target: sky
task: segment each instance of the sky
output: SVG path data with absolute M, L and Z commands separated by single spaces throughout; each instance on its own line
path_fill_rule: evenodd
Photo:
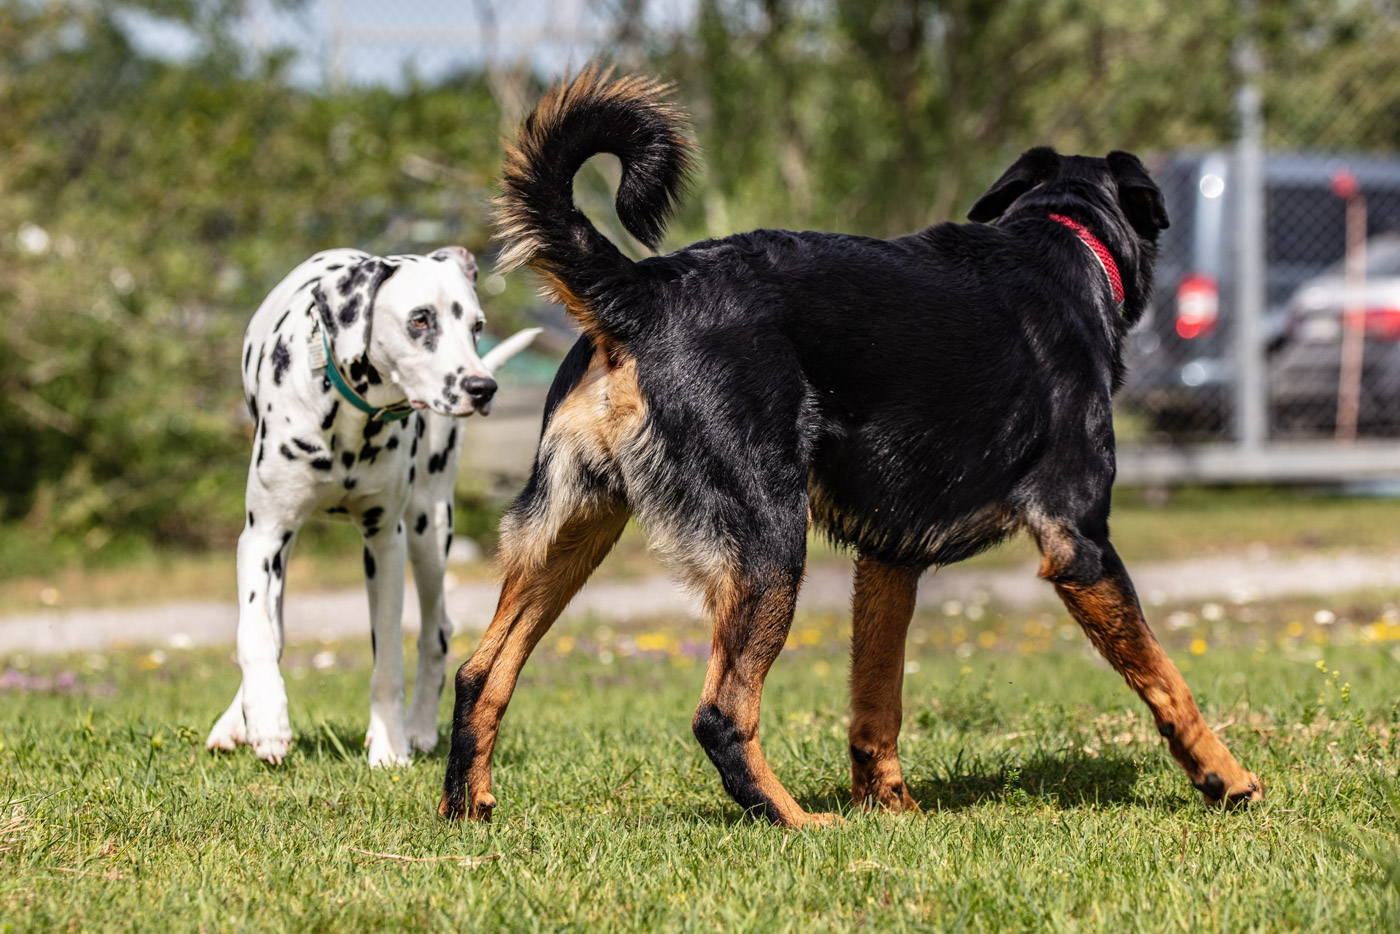
M 489 60 L 514 63 L 525 59 L 546 75 L 560 74 L 587 61 L 609 38 L 606 0 L 309 0 L 289 5 L 285 0 L 246 0 L 242 32 L 252 49 L 293 48 L 299 52 L 291 74 L 297 82 L 311 87 L 331 82 L 392 85 L 401 81 L 407 69 L 431 82 L 465 66 Z M 168 58 L 182 58 L 195 50 L 194 38 L 180 25 L 146 16 L 129 18 L 133 39 L 143 51 Z M 696 0 L 647 0 L 645 18 L 651 26 L 674 29 L 691 20 Z

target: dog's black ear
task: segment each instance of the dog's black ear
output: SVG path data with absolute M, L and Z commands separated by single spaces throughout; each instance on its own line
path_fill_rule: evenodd
M 986 223 L 999 218 L 1015 200 L 1037 185 L 1050 180 L 1059 173 L 1060 156 L 1051 147 L 1036 147 L 1024 153 L 972 207 L 966 216 L 974 222 Z
M 455 245 L 440 248 L 429 254 L 432 259 L 443 262 L 454 261 L 473 284 L 477 281 L 478 269 L 473 256 L 465 247 Z
M 1154 236 L 1157 231 L 1170 227 L 1162 192 L 1152 180 L 1138 158 L 1133 154 L 1121 151 L 1108 153 L 1107 162 L 1117 184 L 1119 202 L 1133 228 L 1142 236 Z
M 382 284 L 394 274 L 399 267 L 379 257 L 370 256 L 343 270 L 326 273 L 312 289 L 313 300 L 339 360 L 348 361 L 361 356 L 368 350 L 373 307 L 377 293 Z

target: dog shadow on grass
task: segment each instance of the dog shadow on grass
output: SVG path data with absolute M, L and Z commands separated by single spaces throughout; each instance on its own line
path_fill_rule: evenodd
M 1149 799 L 1136 791 L 1142 766 L 1128 751 L 1108 750 L 1092 755 L 1073 750 L 1036 752 L 1028 756 L 994 760 L 966 759 L 962 753 L 949 760 L 907 761 L 905 772 L 907 790 L 924 812 L 955 811 L 990 805 L 1053 807 L 1059 809 L 1129 805 L 1161 804 L 1158 798 Z M 840 812 L 851 805 L 847 787 L 798 800 L 806 810 Z

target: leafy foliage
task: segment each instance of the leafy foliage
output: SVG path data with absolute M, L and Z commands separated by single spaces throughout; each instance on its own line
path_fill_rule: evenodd
M 389 253 L 459 242 L 489 259 L 487 207 L 500 161 L 498 135 L 535 99 L 541 78 L 497 68 L 471 70 L 432 86 L 408 76 L 395 88 L 308 89 L 292 83 L 287 53 L 251 57 L 235 40 L 236 0 L 119 0 L 103 4 L 0 2 L 0 253 L 0 524 L 23 524 L 30 545 L 5 552 L 7 574 L 31 562 L 99 560 L 127 540 L 186 546 L 224 545 L 237 533 L 246 442 L 236 381 L 239 336 L 251 311 L 284 272 L 315 250 L 349 244 Z M 1262 0 L 1252 8 L 1224 0 L 1202 0 L 1187 11 L 1165 1 L 1093 3 L 1082 0 L 700 0 L 693 30 L 639 38 L 642 4 L 629 0 L 611 10 L 627 48 L 648 50 L 652 70 L 676 81 L 697 128 L 707 172 L 672 233 L 672 243 L 759 226 L 818 227 L 887 236 L 960 214 L 1015 153 L 1042 142 L 1073 152 L 1222 145 L 1232 136 L 1239 37 L 1249 30 L 1258 47 L 1271 143 L 1280 147 L 1396 149 L 1400 144 L 1400 18 L 1392 4 Z M 194 57 L 174 62 L 155 59 L 132 45 L 129 23 L 142 16 L 182 22 L 197 39 Z M 503 331 L 540 312 L 527 276 L 487 283 L 492 328 Z M 609 227 L 607 169 L 579 176 L 579 204 Z

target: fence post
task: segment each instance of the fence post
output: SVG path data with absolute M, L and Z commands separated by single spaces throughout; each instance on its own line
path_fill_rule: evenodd
M 1258 57 L 1251 41 L 1245 38 L 1238 49 L 1238 59 L 1243 79 L 1237 98 L 1240 132 L 1236 153 L 1239 211 L 1235 245 L 1236 279 L 1234 326 L 1236 377 L 1234 381 L 1235 437 L 1239 448 L 1248 451 L 1262 450 L 1267 430 L 1267 392 L 1263 340 L 1265 240 L 1264 211 L 1263 131 L 1260 109 L 1261 94 L 1257 85 Z

